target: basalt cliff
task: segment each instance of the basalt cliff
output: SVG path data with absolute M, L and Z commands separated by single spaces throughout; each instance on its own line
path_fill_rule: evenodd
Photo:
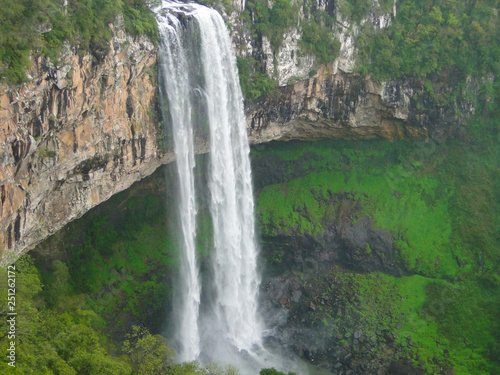
M 119 20 L 111 26 L 110 52 L 99 60 L 68 45 L 57 65 L 39 56 L 33 56 L 29 83 L 18 86 L 0 85 L 0 236 L 1 264 L 8 264 L 74 219 L 155 171 L 157 167 L 174 159 L 159 115 L 156 65 L 158 58 L 155 45 L 145 37 L 132 38 L 126 34 Z M 356 53 L 355 40 L 359 28 L 344 21 L 338 23 L 335 34 L 340 43 L 339 57 L 331 64 L 319 66 L 312 55 L 301 52 L 299 42 L 301 31 L 293 28 L 285 33 L 280 48 L 273 52 L 266 37 L 252 35 L 246 22 L 241 16 L 244 5 L 235 1 L 232 13 L 224 15 L 231 27 L 234 48 L 237 56 L 251 56 L 264 62 L 267 71 L 280 85 L 269 95 L 245 102 L 249 139 L 254 144 L 278 140 L 313 140 L 328 137 L 356 140 L 376 138 L 393 139 L 443 140 L 451 133 L 460 131 L 466 118 L 473 114 L 474 108 L 465 98 L 439 106 L 418 80 L 380 82 L 354 72 Z M 395 9 L 386 13 L 375 3 L 373 10 L 363 22 L 371 22 L 376 29 L 386 27 L 395 16 Z M 453 71 L 447 76 L 439 78 L 436 87 L 444 93 L 454 92 Z M 320 2 L 317 9 L 334 12 L 334 2 Z M 201 141 L 197 152 L 207 152 L 206 144 Z M 474 81 L 469 81 L 468 92 L 474 91 Z

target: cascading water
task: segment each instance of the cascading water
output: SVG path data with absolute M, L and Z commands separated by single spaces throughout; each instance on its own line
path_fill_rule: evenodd
M 216 11 L 203 11 L 197 17 L 201 31 L 203 68 L 205 73 L 208 113 L 210 125 L 210 162 L 209 187 L 211 194 L 211 212 L 214 230 L 214 254 L 213 259 L 215 290 L 215 316 L 225 337 L 238 349 L 250 350 L 253 345 L 260 345 L 262 330 L 257 314 L 257 296 L 260 282 L 257 267 L 257 251 L 254 236 L 254 208 L 248 143 L 242 98 L 236 64 L 227 30 L 221 16 Z
M 158 17 L 159 29 L 161 39 L 160 52 L 160 96 L 168 101 L 168 112 L 166 102 L 162 107 L 164 119 L 170 115 L 173 126 L 173 136 L 179 180 L 179 214 L 181 223 L 183 239 L 183 249 L 181 256 L 180 282 L 176 292 L 178 309 L 180 313 L 178 319 L 177 341 L 179 342 L 178 357 L 180 361 L 190 361 L 196 359 L 200 353 L 200 337 L 198 327 L 200 296 L 201 291 L 195 249 L 196 225 L 196 209 L 194 176 L 195 160 L 193 138 L 193 120 L 190 88 L 191 84 L 187 68 L 188 63 L 182 35 L 182 27 L 180 22 L 174 15 L 167 14 L 163 17 Z
M 260 280 L 257 268 L 257 250 L 254 235 L 254 209 L 249 152 L 242 98 L 235 59 L 227 29 L 222 18 L 216 11 L 197 4 L 183 4 L 164 1 L 157 14 L 161 38 L 160 49 L 160 91 L 164 105 L 164 118 L 169 117 L 172 123 L 179 178 L 179 204 L 183 238 L 183 248 L 179 300 L 176 304 L 179 318 L 177 334 L 179 359 L 184 361 L 197 359 L 200 354 L 208 359 L 226 362 L 236 353 L 245 353 L 251 357 L 261 346 L 263 328 L 258 318 L 257 301 Z M 210 150 L 207 181 L 210 193 L 210 209 L 213 225 L 214 246 L 212 254 L 213 275 L 210 286 L 203 286 L 204 300 L 207 305 L 200 310 L 201 292 L 195 248 L 196 226 L 196 211 L 194 173 L 194 151 L 193 140 L 200 124 L 194 123 L 197 116 L 208 122 Z M 195 107 L 201 108 L 201 117 Z

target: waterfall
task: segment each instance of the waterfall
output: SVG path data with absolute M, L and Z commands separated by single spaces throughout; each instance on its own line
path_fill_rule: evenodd
M 258 287 L 260 282 L 257 270 L 257 253 L 254 235 L 254 208 L 248 143 L 242 97 L 236 65 L 228 33 L 221 16 L 215 11 L 200 12 L 197 18 L 200 25 L 202 44 L 202 58 L 205 75 L 210 127 L 210 162 L 209 185 L 211 196 L 211 211 L 214 229 L 214 252 L 213 263 L 215 279 L 215 314 L 227 339 L 238 349 L 250 350 L 254 344 L 259 345 L 262 331 L 257 316 L 257 301 Z M 214 48 L 218 53 L 213 53 Z
M 162 106 L 163 118 L 169 117 L 173 126 L 173 136 L 179 180 L 179 215 L 181 224 L 183 241 L 183 248 L 181 252 L 180 278 L 177 290 L 178 322 L 177 339 L 180 344 L 178 351 L 178 357 L 180 361 L 190 361 L 196 359 L 200 353 L 200 340 L 198 326 L 200 296 L 201 290 L 195 251 L 196 223 L 196 209 L 194 176 L 195 160 L 193 138 L 193 108 L 190 90 L 190 77 L 186 68 L 188 65 L 181 23 L 175 16 L 166 13 L 166 17 L 158 17 L 159 30 L 161 39 L 159 72 L 160 76 L 160 95 L 164 102 Z
M 215 10 L 193 3 L 184 4 L 164 1 L 161 8 L 156 10 L 160 33 L 160 90 L 164 119 L 168 118 L 171 123 L 179 177 L 179 208 L 183 242 L 178 299 L 175 303 L 178 311 L 177 334 L 179 359 L 184 361 L 197 359 L 200 355 L 212 360 L 226 361 L 223 356 L 231 357 L 238 353 L 251 354 L 260 348 L 263 329 L 257 313 L 257 300 L 260 281 L 257 266 L 258 253 L 254 233 L 254 209 L 250 162 L 242 95 L 230 38 L 222 17 Z M 211 284 L 201 286 L 195 248 L 196 230 L 196 214 L 194 140 L 204 125 L 196 122 L 207 123 L 210 149 L 207 176 L 210 201 L 209 205 L 213 224 L 212 277 L 208 278 Z M 207 306 L 200 306 L 201 300 Z

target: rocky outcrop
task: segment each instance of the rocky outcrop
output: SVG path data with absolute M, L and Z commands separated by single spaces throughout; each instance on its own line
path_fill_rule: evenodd
M 439 142 L 462 127 L 467 119 L 474 113 L 474 108 L 466 98 L 460 102 L 460 112 L 456 111 L 456 103 L 439 106 L 430 96 L 420 81 L 400 81 L 378 82 L 367 77 L 339 71 L 335 75 L 332 67 L 323 69 L 314 77 L 275 90 L 272 95 L 260 98 L 246 104 L 247 120 L 250 142 L 255 144 L 277 140 L 286 141 L 294 139 L 303 140 L 311 140 L 329 137 L 355 140 L 362 139 L 381 138 L 390 140 L 399 139 L 415 139 L 426 140 L 431 138 Z M 444 84 L 441 88 L 444 95 L 458 89 Z M 475 91 L 472 83 L 469 91 Z
M 0 86 L 0 194 L 1 198 L 0 247 L 3 251 L 2 264 L 7 263 L 71 221 L 118 192 L 127 188 L 134 182 L 150 174 L 161 164 L 172 160 L 172 154 L 164 152 L 159 146 L 161 134 L 157 121 L 156 53 L 155 46 L 145 37 L 134 39 L 125 34 L 119 22 L 112 29 L 113 37 L 110 43 L 110 52 L 99 61 L 90 54 L 81 55 L 76 49 L 67 46 L 58 64 L 53 64 L 41 57 L 35 57 L 30 71 L 31 81 L 21 86 Z
M 242 57 L 252 57 L 263 62 L 265 70 L 269 76 L 275 78 L 281 87 L 291 83 L 308 78 L 310 74 L 319 67 L 315 56 L 302 48 L 300 42 L 303 32 L 301 26 L 317 12 L 323 12 L 337 21 L 330 27 L 331 34 L 340 42 L 339 55 L 331 65 L 335 71 L 353 72 L 355 67 L 357 54 L 356 40 L 362 29 L 366 27 L 378 30 L 388 27 L 396 15 L 396 3 L 392 8 L 384 9 L 378 0 L 371 0 L 371 8 L 361 20 L 353 21 L 343 14 L 343 9 L 349 8 L 348 2 L 344 0 L 337 1 L 329 0 L 306 1 L 300 0 L 292 2 L 297 10 L 297 25 L 284 32 L 281 44 L 277 50 L 273 50 L 270 40 L 264 35 L 252 35 L 250 24 L 245 17 L 241 17 L 242 13 L 246 8 L 246 3 L 239 0 L 232 0 L 233 11 L 225 17 L 231 26 L 231 34 L 236 54 Z M 273 1 L 268 0 L 268 8 L 273 7 Z
M 426 372 L 407 359 L 412 342 L 401 340 L 398 332 L 399 322 L 406 317 L 400 316 L 392 318 L 389 306 L 378 304 L 383 307 L 380 313 L 391 317 L 383 319 L 380 315 L 368 326 L 363 316 L 366 312 L 367 305 L 363 298 L 360 286 L 354 277 L 339 267 L 330 267 L 320 271 L 308 272 L 294 272 L 272 277 L 265 277 L 261 286 L 261 305 L 266 314 L 265 319 L 273 327 L 273 331 L 267 339 L 267 344 L 274 348 L 295 353 L 326 373 L 328 370 L 333 374 L 383 375 L 388 374 L 422 375 Z

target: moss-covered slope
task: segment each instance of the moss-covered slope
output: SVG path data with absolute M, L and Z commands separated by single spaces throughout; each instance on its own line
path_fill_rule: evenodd
M 295 142 L 257 146 L 253 152 L 258 214 L 264 259 L 267 271 L 265 302 L 277 309 L 288 311 L 288 320 L 281 325 L 283 341 L 304 356 L 336 371 L 353 371 L 357 373 L 417 373 L 490 374 L 500 371 L 498 360 L 500 333 L 497 320 L 499 295 L 497 219 L 498 189 L 496 133 L 492 118 L 485 116 L 478 120 L 469 139 L 442 144 L 374 141 L 366 142 L 323 141 L 312 143 Z

